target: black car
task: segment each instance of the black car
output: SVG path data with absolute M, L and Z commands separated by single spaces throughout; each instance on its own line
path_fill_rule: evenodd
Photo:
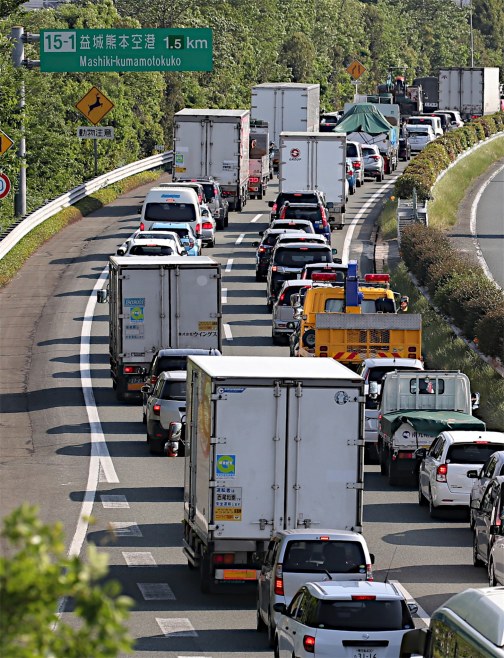
M 398 157 L 400 160 L 407 161 L 411 160 L 411 148 L 408 137 L 399 137 Z
M 273 250 L 271 257 L 270 264 L 267 276 L 267 308 L 271 311 L 280 289 L 285 280 L 294 279 L 298 277 L 306 264 L 317 262 L 323 262 L 332 263 L 334 253 L 329 244 L 303 243 L 286 243 L 277 244 Z
M 268 204 L 271 209 L 270 219 L 272 221 L 279 218 L 280 210 L 285 203 L 286 202 L 297 204 L 322 204 L 326 209 L 326 215 L 327 211 L 325 197 L 321 191 L 313 190 L 304 190 L 306 191 L 284 192 L 279 193 L 274 201 L 270 201 Z
M 504 476 L 499 476 L 489 482 L 479 504 L 473 502 L 474 508 L 473 564 L 478 567 L 488 564 L 490 553 L 497 531 L 504 521 Z
M 266 280 L 272 251 L 279 237 L 289 233 L 305 233 L 300 230 L 286 228 L 272 229 L 270 228 L 263 232 L 261 232 L 262 238 L 260 242 L 254 242 L 253 246 L 257 247 L 256 256 L 256 272 L 255 277 L 256 281 L 261 281 Z

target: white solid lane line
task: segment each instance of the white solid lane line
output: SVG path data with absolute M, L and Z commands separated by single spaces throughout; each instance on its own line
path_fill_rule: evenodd
M 99 418 L 93 391 L 90 367 L 90 340 L 94 310 L 96 305 L 97 290 L 102 288 L 108 276 L 108 265 L 100 275 L 88 300 L 82 325 L 80 351 L 80 370 L 81 382 L 91 433 L 91 454 L 89 464 L 88 479 L 76 529 L 69 550 L 69 555 L 79 555 L 88 530 L 88 519 L 91 515 L 100 475 L 100 468 L 108 483 L 118 483 L 119 481 L 109 453 Z
M 407 602 L 413 602 L 418 606 L 418 610 L 416 615 L 428 628 L 430 623 L 430 617 L 426 612 L 415 600 L 406 589 L 400 582 L 395 580 L 388 581 L 395 586 L 404 596 Z
M 231 271 L 234 260 L 234 259 L 230 258 L 232 259 L 228 259 L 225 270 L 225 272 L 229 272 Z
M 342 254 L 342 260 L 344 263 L 348 262 L 352 237 L 358 221 L 363 217 L 366 212 L 384 192 L 388 188 L 394 184 L 398 177 L 398 174 L 394 178 L 384 185 L 380 187 L 378 191 L 374 193 L 370 199 L 364 204 L 351 223 L 346 234 Z
M 223 323 L 223 328 L 225 336 L 225 339 L 229 341 L 233 340 L 232 332 L 229 324 L 225 323 Z
M 236 241 L 236 245 L 240 244 L 243 240 L 245 236 L 245 233 L 241 233 L 243 234 L 240 234 Z
M 260 214 L 256 215 L 251 221 L 250 219 L 251 223 L 254 223 L 258 221 L 262 216 L 262 214 Z

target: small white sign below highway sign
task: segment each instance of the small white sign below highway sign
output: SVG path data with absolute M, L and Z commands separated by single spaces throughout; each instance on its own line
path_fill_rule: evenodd
M 77 129 L 77 135 L 79 138 L 110 139 L 114 139 L 114 127 L 98 127 L 82 126 Z

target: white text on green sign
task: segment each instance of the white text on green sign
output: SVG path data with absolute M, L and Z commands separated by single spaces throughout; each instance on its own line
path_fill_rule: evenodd
M 211 71 L 213 66 L 212 57 L 213 47 L 212 32 L 211 28 L 152 28 L 150 29 L 109 29 L 41 30 L 40 47 L 40 69 L 45 72 L 121 71 Z

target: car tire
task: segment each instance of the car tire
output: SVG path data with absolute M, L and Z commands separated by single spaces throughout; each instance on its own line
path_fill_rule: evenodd
M 361 187 L 362 183 L 363 182 L 359 179 L 358 178 L 356 182 L 356 186 L 357 188 Z
M 262 275 L 258 274 L 260 273 L 256 271 L 255 276 L 255 281 L 258 282 L 262 281 L 263 279 Z
M 488 569 L 488 574 L 489 586 L 492 587 L 496 587 L 498 584 L 495 574 L 495 569 L 494 565 L 493 560 L 489 560 Z
M 484 563 L 479 556 L 477 550 L 477 535 L 478 534 L 474 533 L 473 540 L 473 547 L 472 551 L 473 565 L 476 567 L 483 567 Z
M 274 658 L 280 658 L 280 653 L 278 643 L 278 638 L 275 637 L 274 644 L 273 648 Z
M 267 630 L 267 626 L 265 622 L 263 620 L 260 614 L 259 607 L 259 601 L 257 601 L 256 620 L 256 629 L 257 631 L 262 633 L 266 631 Z
M 210 242 L 209 243 L 208 245 L 210 248 L 214 248 L 216 244 L 215 238 Z
M 271 613 L 269 613 L 268 616 L 267 633 L 269 646 L 273 649 L 275 642 L 275 629 L 274 629 L 272 624 Z
M 427 506 L 427 501 L 422 491 L 420 482 L 420 478 L 419 477 L 418 490 L 418 504 L 423 507 Z
M 429 488 L 429 496 L 428 500 L 429 510 L 430 517 L 434 519 L 438 518 L 440 513 L 440 508 L 433 505 L 432 496 L 431 490 Z

